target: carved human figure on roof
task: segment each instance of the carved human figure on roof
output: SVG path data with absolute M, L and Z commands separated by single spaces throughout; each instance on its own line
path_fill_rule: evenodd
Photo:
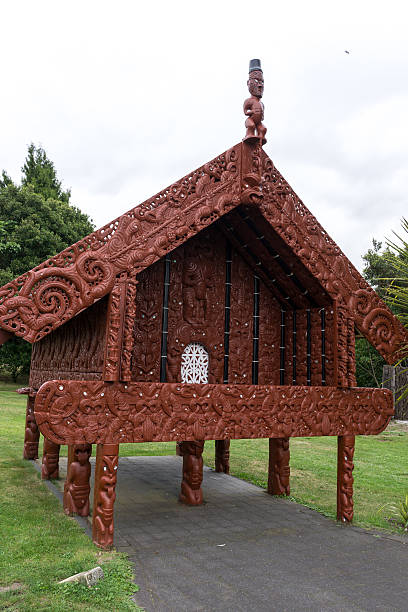
M 264 81 L 260 61 L 259 59 L 254 59 L 250 61 L 249 70 L 249 77 L 247 83 L 251 97 L 244 101 L 244 113 L 247 117 L 245 124 L 247 131 L 243 142 L 253 142 L 261 140 L 264 145 L 266 142 L 265 135 L 267 130 L 262 122 L 264 118 L 264 106 L 261 100 L 264 88 Z

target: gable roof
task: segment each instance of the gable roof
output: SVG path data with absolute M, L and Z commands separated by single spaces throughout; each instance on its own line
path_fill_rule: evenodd
M 0 328 L 30 342 L 36 342 L 111 291 L 117 275 L 128 270 L 138 273 L 240 205 L 245 204 L 254 207 L 281 240 L 290 248 L 304 268 L 316 279 L 330 298 L 347 307 L 359 330 L 390 364 L 397 360 L 402 346 L 407 343 L 407 331 L 372 289 L 297 196 L 259 145 L 239 143 L 203 166 L 194 171 L 148 200 L 9 283 L 0 288 Z

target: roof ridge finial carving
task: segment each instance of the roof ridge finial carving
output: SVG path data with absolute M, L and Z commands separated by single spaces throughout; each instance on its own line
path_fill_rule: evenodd
M 264 118 L 264 105 L 261 100 L 264 88 L 264 80 L 260 59 L 251 59 L 249 65 L 249 77 L 247 83 L 251 97 L 244 101 L 244 113 L 247 117 L 245 124 L 247 130 L 243 141 L 249 143 L 255 143 L 260 141 L 262 145 L 266 143 L 265 135 L 267 130 L 262 122 Z

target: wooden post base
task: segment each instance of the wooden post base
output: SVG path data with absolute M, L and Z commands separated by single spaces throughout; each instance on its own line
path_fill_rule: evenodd
M 221 473 L 229 474 L 230 468 L 229 464 L 230 450 L 230 440 L 215 440 L 215 471 Z
M 202 454 L 204 447 L 204 441 L 188 441 L 180 443 L 180 448 L 183 458 L 183 477 L 179 499 L 183 503 L 190 505 L 199 505 L 203 503 L 203 495 L 201 487 L 203 476 L 203 463 Z
M 355 445 L 355 436 L 338 436 L 338 455 L 337 478 L 337 519 L 344 523 L 351 523 L 352 521 L 354 512 L 353 507 L 353 477 L 352 473 L 354 468 L 353 460 Z
M 89 461 L 92 451 L 92 446 L 89 444 L 79 444 L 68 447 L 68 455 L 67 474 L 64 489 L 63 505 L 65 514 L 70 515 L 76 514 L 85 517 L 90 515 L 90 503 L 89 501 L 90 487 L 91 465 Z
M 272 495 L 290 495 L 290 461 L 289 438 L 271 438 L 269 441 L 269 458 L 268 481 L 268 485 L 267 492 Z
M 27 460 L 34 460 L 38 458 L 38 452 L 40 433 L 34 415 L 34 404 L 35 394 L 30 394 L 27 399 L 26 419 L 25 430 L 24 445 L 23 458 Z
M 59 479 L 59 459 L 60 445 L 56 444 L 52 442 L 46 438 L 44 438 L 43 450 L 42 465 L 41 475 L 42 479 L 49 480 Z
M 111 444 L 97 444 L 95 475 L 94 497 L 92 527 L 92 532 L 93 542 L 99 547 L 105 549 L 113 548 L 114 525 L 113 519 L 114 503 L 116 497 L 115 488 L 117 480 L 119 445 Z

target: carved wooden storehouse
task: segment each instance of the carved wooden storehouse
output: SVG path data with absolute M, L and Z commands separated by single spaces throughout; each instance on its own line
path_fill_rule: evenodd
M 89 514 L 90 445 L 97 444 L 93 514 L 94 542 L 108 548 L 113 543 L 113 511 L 119 443 L 175 440 L 184 459 L 180 500 L 194 505 L 202 502 L 202 451 L 205 440 L 216 439 L 216 469 L 228 472 L 229 439 L 270 438 L 269 493 L 289 494 L 289 438 L 295 436 L 338 436 L 338 519 L 352 521 L 353 452 L 355 435 L 381 433 L 393 415 L 392 396 L 389 390 L 356 388 L 354 342 L 355 326 L 390 364 L 396 360 L 406 339 L 405 330 L 299 199 L 261 147 L 265 134 L 261 121 L 251 123 L 251 104 L 246 103 L 247 135 L 243 141 L 122 216 L 0 289 L 0 322 L 2 342 L 14 334 L 33 343 L 24 453 L 29 460 L 37 456 L 39 431 L 44 435 L 43 478 L 57 477 L 59 446 L 69 445 L 69 463 L 64 499 L 66 513 Z

